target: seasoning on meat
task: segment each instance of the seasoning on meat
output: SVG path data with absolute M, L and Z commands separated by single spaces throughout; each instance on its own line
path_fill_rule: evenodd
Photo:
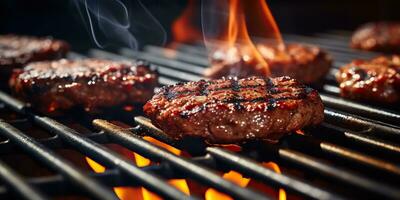
M 391 56 L 380 56 L 371 60 L 355 60 L 341 68 L 337 74 L 337 81 L 339 82 L 342 96 L 353 99 L 375 102 L 392 103 L 400 102 L 400 56 L 395 55 Z
M 57 61 L 51 61 L 35 62 L 28 65 L 25 68 L 15 71 L 10 81 L 10 85 L 14 93 L 19 96 L 35 105 L 41 111 L 47 113 L 70 108 L 76 106 L 80 106 L 91 112 L 102 107 L 109 107 L 124 104 L 143 103 L 150 99 L 154 93 L 154 89 L 157 85 L 157 75 L 156 71 L 152 70 L 146 62 L 140 61 L 134 63 L 122 61 L 115 61 L 95 59 L 71 60 L 62 59 Z
M 144 111 L 153 122 L 173 138 L 181 139 L 187 136 L 203 138 L 210 143 L 238 143 L 250 140 L 266 140 L 272 142 L 291 132 L 309 125 L 316 125 L 323 121 L 324 109 L 322 102 L 316 90 L 307 87 L 288 77 L 269 78 L 249 77 L 244 79 L 230 78 L 207 81 L 203 80 L 196 82 L 181 83 L 164 87 L 158 91 L 152 99 L 145 104 Z

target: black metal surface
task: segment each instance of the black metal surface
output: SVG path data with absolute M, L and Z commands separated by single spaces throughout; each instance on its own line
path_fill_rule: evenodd
M 125 175 L 129 176 L 138 181 L 145 187 L 168 199 L 197 199 L 193 196 L 190 197 L 168 184 L 156 175 L 142 170 L 137 167 L 132 163 L 116 153 L 97 143 L 87 138 L 82 136 L 74 130 L 48 117 L 42 117 L 29 112 L 29 108 L 27 107 L 21 102 L 13 98 L 2 92 L 0 92 L 0 100 L 9 107 L 19 113 L 29 115 L 33 122 L 39 126 L 51 132 L 56 134 L 63 139 L 63 141 L 69 144 L 99 163 L 103 164 L 107 167 L 119 169 Z M 82 178 L 76 177 L 83 184 Z M 75 173 L 78 171 L 71 170 L 71 173 Z M 46 159 L 42 155 L 40 159 Z M 102 195 L 100 191 L 97 195 Z M 25 139 L 22 138 L 20 141 Z M 112 193 L 107 196 L 114 194 Z
M 84 172 L 73 166 L 73 164 L 66 160 L 62 158 L 49 149 L 37 142 L 32 138 L 24 134 L 20 131 L 14 127 L 5 122 L 0 121 L 0 133 L 7 138 L 11 140 L 20 147 L 36 158 L 44 163 L 54 170 L 58 172 L 66 177 L 72 182 L 75 187 L 79 187 L 84 190 L 85 190 L 94 198 L 98 199 L 109 200 L 118 199 L 113 193 L 111 189 L 106 188 L 106 187 L 87 176 L 86 176 Z
M 190 178 L 197 180 L 209 186 L 211 186 L 237 199 L 267 199 L 271 198 L 253 191 L 250 189 L 243 188 L 231 182 L 225 180 L 221 178 L 210 169 L 200 166 L 185 159 L 177 156 L 154 145 L 138 137 L 129 130 L 117 126 L 103 120 L 94 120 L 93 124 L 98 128 L 103 130 L 109 133 L 109 137 L 114 141 L 123 145 L 131 150 L 151 159 L 159 162 L 164 161 L 186 174 Z
M 189 197 L 185 194 L 175 188 L 171 186 L 156 175 L 149 172 L 144 172 L 129 161 L 116 153 L 97 143 L 91 140 L 81 136 L 78 132 L 55 121 L 46 117 L 34 116 L 34 122 L 51 132 L 58 134 L 61 137 L 68 143 L 84 153 L 84 154 L 107 167 L 114 167 L 119 169 L 123 174 L 131 177 L 137 180 L 143 184 L 143 186 L 165 198 L 170 199 L 196 199 L 196 197 Z
M 44 200 L 49 199 L 48 197 L 44 195 L 41 191 L 37 190 L 36 188 L 32 186 L 22 177 L 5 163 L 1 161 L 0 162 L 0 176 L 4 183 L 15 193 L 16 197 L 22 198 L 28 200 Z
M 229 164 L 228 165 L 232 166 L 233 170 L 237 170 L 239 172 L 250 177 L 258 179 L 270 184 L 277 184 L 278 186 L 300 194 L 308 198 L 319 199 L 342 199 L 342 197 L 324 189 L 295 178 L 288 175 L 277 173 L 272 170 L 262 166 L 259 164 L 245 157 L 234 154 L 233 153 L 223 149 L 214 147 L 208 147 L 207 152 L 221 162 L 219 163 L 223 165 Z
M 243 147 L 251 151 L 255 149 L 257 150 L 258 158 L 262 159 L 265 154 L 267 158 L 267 160 L 274 155 L 280 159 L 284 160 L 305 168 L 310 169 L 330 178 L 362 189 L 367 192 L 383 197 L 390 198 L 400 198 L 400 193 L 398 189 L 375 181 L 358 174 L 357 172 L 351 171 L 345 169 L 332 166 L 321 160 L 297 151 L 276 147 L 278 146 L 265 144 L 263 143 L 254 145 L 251 142 Z M 162 131 L 153 126 L 149 121 L 141 117 L 138 117 L 134 120 L 144 129 L 148 131 L 150 135 L 165 142 L 169 143 L 169 140 Z M 219 155 L 219 159 L 223 159 L 232 162 L 227 163 L 223 163 L 223 165 L 230 164 L 235 170 L 247 168 L 251 165 L 251 162 L 238 162 L 242 159 L 239 155 L 225 154 L 222 158 L 220 153 Z M 323 195 L 317 199 L 325 197 L 335 199 L 340 198 L 324 190 L 313 193 L 307 193 L 307 197 L 314 198 L 316 197 L 312 195 Z M 305 188 L 310 189 L 310 187 L 305 185 L 300 186 L 298 185 L 294 188 L 281 182 L 280 185 L 286 188 L 295 190 L 300 193 L 304 192 Z M 208 147 L 206 151 L 212 154 L 218 159 L 218 154 L 216 156 L 216 152 L 221 153 L 220 149 L 213 147 Z M 264 178 L 268 178 L 270 182 L 272 177 L 265 177 L 269 174 L 263 173 L 255 175 Z M 246 169 L 245 171 L 241 170 L 239 171 L 243 173 L 254 173 L 254 169 Z M 297 182 L 297 180 L 293 179 L 289 182 L 293 184 Z M 274 173 L 275 177 L 280 175 Z M 264 168 L 262 171 L 266 170 L 269 170 Z M 253 153 L 249 152 L 250 156 Z M 280 179 L 282 182 L 284 179 Z
M 236 170 L 250 177 L 263 180 L 267 183 L 271 184 L 275 184 L 279 186 L 293 191 L 309 198 L 320 199 L 339 199 L 342 198 L 332 193 L 309 183 L 297 179 L 284 174 L 280 174 L 273 171 L 267 168 L 261 166 L 255 162 L 251 160 L 235 154 L 229 152 L 221 149 L 217 147 L 204 147 L 206 152 L 216 161 L 220 161 L 219 165 L 227 166 L 231 166 L 231 170 Z M 159 129 L 152 125 L 148 119 L 141 117 L 136 117 L 135 120 L 136 122 L 142 130 L 146 130 L 146 133 L 156 138 L 169 144 L 173 143 L 169 137 Z M 177 145 L 178 148 L 185 149 L 184 147 Z M 190 146 L 188 150 L 190 150 Z

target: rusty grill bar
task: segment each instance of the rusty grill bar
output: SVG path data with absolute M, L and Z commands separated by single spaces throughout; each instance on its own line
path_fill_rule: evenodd
M 166 183 L 166 179 L 179 178 L 189 178 L 203 185 L 214 188 L 237 199 L 272 199 L 276 198 L 249 188 L 243 188 L 220 177 L 217 172 L 237 171 L 245 176 L 276 188 L 282 187 L 289 192 L 306 198 L 319 199 L 343 199 L 359 197 L 400 199 L 400 189 L 398 185 L 400 179 L 399 156 L 400 129 L 398 125 L 400 118 L 398 111 L 391 111 L 385 108 L 352 102 L 337 97 L 338 89 L 332 76 L 340 65 L 356 58 L 370 58 L 377 54 L 356 51 L 347 47 L 347 38 L 333 33 L 324 33 L 312 37 L 308 36 L 286 35 L 285 41 L 314 43 L 329 51 L 335 59 L 335 64 L 320 92 L 325 105 L 325 122 L 317 128 L 305 129 L 306 135 L 293 134 L 284 138 L 277 144 L 267 144 L 259 142 L 251 142 L 244 145 L 240 153 L 226 150 L 220 147 L 208 147 L 200 141 L 174 141 L 154 126 L 146 118 L 139 116 L 129 119 L 136 125 L 132 128 L 123 128 L 112 123 L 110 118 L 94 120 L 93 125 L 98 131 L 92 130 L 92 125 L 85 122 L 81 123 L 93 131 L 89 134 L 83 134 L 63 124 L 63 120 L 57 120 L 35 114 L 26 104 L 17 100 L 4 92 L 0 92 L 0 102 L 4 105 L 0 110 L 11 109 L 8 113 L 18 113 L 22 118 L 10 120 L 6 119 L 0 120 L 0 135 L 8 139 L 0 143 L 0 155 L 10 155 L 25 152 L 42 164 L 58 173 L 52 176 L 24 178 L 4 163 L 0 161 L 0 175 L 4 185 L 0 186 L 0 198 L 4 199 L 16 196 L 26 199 L 45 199 L 49 196 L 76 194 L 91 197 L 95 199 L 117 199 L 111 187 L 122 186 L 143 186 L 167 199 L 195 199 L 199 197 L 187 195 Z M 175 50 L 148 45 L 142 52 L 136 52 L 126 49 L 117 49 L 114 53 L 95 49 L 89 51 L 87 56 L 112 59 L 146 59 L 159 68 L 161 85 L 172 84 L 178 81 L 193 81 L 202 79 L 201 75 L 208 63 L 204 47 L 198 45 L 176 44 L 179 48 Z M 75 149 L 108 168 L 104 173 L 85 172 L 53 151 L 59 149 Z M 118 144 L 160 164 L 139 168 L 132 162 L 102 144 Z M 143 139 L 145 134 L 191 154 L 192 158 L 177 156 Z M 304 175 L 284 171 L 280 174 L 261 165 L 263 161 L 273 161 L 285 167 L 299 171 Z M 54 135 L 43 139 L 35 139 L 28 134 L 30 126 L 38 127 Z M 85 56 L 71 52 L 70 57 L 76 59 Z M 317 177 L 327 183 L 321 184 L 308 176 Z M 348 186 L 353 192 L 340 189 L 341 185 Z

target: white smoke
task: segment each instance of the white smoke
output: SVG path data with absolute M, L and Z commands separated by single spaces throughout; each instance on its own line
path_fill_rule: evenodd
M 141 41 L 145 41 L 140 37 L 150 37 L 160 45 L 164 45 L 166 41 L 166 32 L 160 23 L 144 5 L 140 0 L 127 1 L 119 0 L 72 0 L 76 7 L 93 39 L 94 42 L 98 47 L 103 48 L 110 45 L 115 46 L 124 46 L 132 49 L 137 50 Z

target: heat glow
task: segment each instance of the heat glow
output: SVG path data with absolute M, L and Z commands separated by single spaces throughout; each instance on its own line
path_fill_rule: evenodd
M 225 179 L 233 182 L 242 187 L 246 187 L 250 183 L 251 179 L 245 178 L 239 173 L 234 171 L 230 171 L 230 172 L 224 174 L 223 177 Z M 227 195 L 224 194 L 219 192 L 214 189 L 211 188 L 206 191 L 205 195 L 205 199 L 208 200 L 232 200 L 232 198 Z M 269 163 L 263 163 L 263 167 L 264 166 L 273 170 L 278 173 L 282 173 L 279 167 L 276 163 L 272 162 L 267 162 Z M 286 194 L 285 190 L 280 188 L 279 190 L 278 197 L 279 200 L 286 200 Z
M 161 198 L 155 194 L 142 187 L 141 188 L 125 187 L 115 187 L 114 190 L 120 200 L 159 200 L 163 198 Z M 151 163 L 150 159 L 145 158 L 140 155 L 122 148 L 114 148 L 112 149 L 126 156 L 136 162 L 137 167 L 144 167 L 150 165 Z M 145 136 L 144 139 L 177 155 L 181 155 L 181 151 L 171 146 L 157 140 L 153 138 Z M 188 185 L 185 179 L 173 179 L 168 181 L 172 185 L 186 194 L 190 194 Z M 105 167 L 99 164 L 87 157 L 86 156 L 86 160 L 89 166 L 97 173 L 102 173 L 106 170 Z
M 203 24 L 204 37 L 206 46 L 210 53 L 210 60 L 223 58 L 226 63 L 239 63 L 242 61 L 249 63 L 259 72 L 267 76 L 271 74 L 268 64 L 256 45 L 253 41 L 254 37 L 262 38 L 272 44 L 285 48 L 279 29 L 273 17 L 265 0 L 254 0 L 250 1 L 242 0 L 226 0 L 227 4 L 218 4 L 213 1 L 208 1 L 205 6 L 203 4 L 204 9 L 212 10 L 208 13 L 203 13 L 203 23 L 209 23 L 213 25 Z M 227 18 L 223 19 L 225 15 L 221 15 L 217 10 L 225 10 Z
M 173 41 L 175 42 L 182 43 L 186 43 L 195 42 L 201 39 L 202 39 L 202 34 L 198 27 L 194 26 L 194 22 L 196 18 L 196 0 L 189 0 L 187 6 L 179 17 L 173 23 L 171 28 L 173 36 Z

